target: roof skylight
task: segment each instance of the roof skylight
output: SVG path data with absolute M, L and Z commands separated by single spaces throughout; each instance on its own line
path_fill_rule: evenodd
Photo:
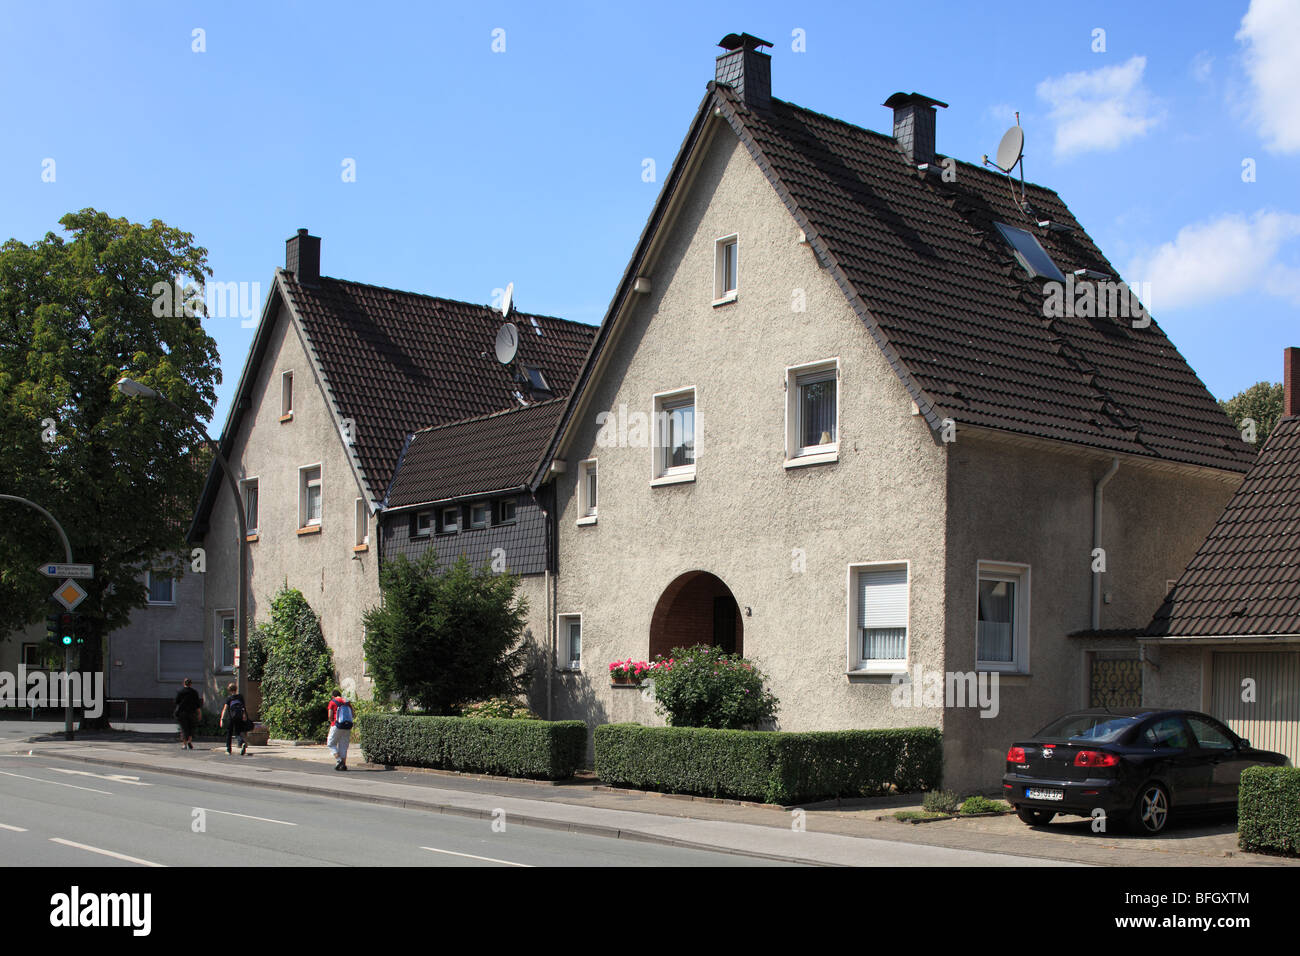
M 1042 277 L 1064 282 L 1064 275 L 1041 245 L 1036 237 L 1027 231 L 997 221 L 995 225 L 1003 237 L 1012 248 L 1017 259 L 1032 277 Z

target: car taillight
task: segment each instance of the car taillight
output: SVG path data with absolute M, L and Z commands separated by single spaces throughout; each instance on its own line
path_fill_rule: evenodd
M 1082 750 L 1077 753 L 1073 763 L 1077 767 L 1110 767 L 1119 764 L 1119 757 L 1110 753 L 1088 750 Z
M 1006 760 L 1013 763 L 1022 764 L 1026 762 L 1025 753 L 1023 747 L 1017 746 L 1013 746 L 1007 751 Z

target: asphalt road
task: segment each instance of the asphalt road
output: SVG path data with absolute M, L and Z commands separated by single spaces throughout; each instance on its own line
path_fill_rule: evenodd
M 0 863 L 6 866 L 89 867 L 114 866 L 423 866 L 446 867 L 592 866 L 778 866 L 762 859 L 516 825 L 506 815 L 493 821 L 380 806 L 155 773 L 133 773 L 45 756 L 0 755 Z

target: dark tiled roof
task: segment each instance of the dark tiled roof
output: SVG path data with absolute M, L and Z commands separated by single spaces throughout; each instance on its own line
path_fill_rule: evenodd
M 563 398 L 418 431 L 414 434 L 404 453 L 389 491 L 387 507 L 392 508 L 524 487 L 534 473 L 564 406 Z
M 408 435 L 415 429 L 483 415 L 519 404 L 511 371 L 495 361 L 494 339 L 503 320 L 497 309 L 325 277 L 312 287 L 299 283 L 292 273 L 280 271 L 279 278 L 305 330 L 342 419 L 355 420 L 355 450 L 374 499 L 382 499 Z M 518 362 L 540 368 L 556 397 L 566 395 L 572 387 L 595 332 L 593 327 L 553 317 L 518 313 L 510 318 L 520 328 Z
M 1154 636 L 1234 636 L 1300 633 L 1300 416 L 1279 420 L 1256 461 L 1209 535 L 1156 614 L 1147 632 Z
M 1085 267 L 1119 277 L 1058 196 L 1049 189 L 1027 184 L 1025 193 L 1035 212 L 1032 220 L 1021 211 L 1005 177 L 976 165 L 957 163 L 955 183 L 922 179 L 891 138 L 773 99 L 770 110 L 746 109 L 728 86 L 714 86 L 718 103 L 792 211 L 830 258 L 842 285 L 900 376 L 942 414 L 964 423 L 1170 461 L 1244 472 L 1254 456 L 1198 377 L 1156 324 L 1134 330 L 1129 320 L 1110 318 L 1044 318 L 1042 280 L 1030 280 L 993 224 L 1000 221 L 1032 232 L 1065 274 Z M 1071 227 L 1068 233 L 1038 228 L 1036 220 L 1051 220 Z

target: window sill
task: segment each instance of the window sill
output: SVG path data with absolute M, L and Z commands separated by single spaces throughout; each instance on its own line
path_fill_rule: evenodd
M 353 553 L 365 552 L 369 550 L 368 544 L 363 544 L 352 547 Z
M 976 668 L 976 674 L 995 674 L 999 675 L 1000 680 L 1012 679 L 1016 682 L 1023 682 L 1028 680 L 1032 676 L 1030 672 L 1022 670 L 996 667 L 977 663 Z
M 887 664 L 876 665 L 864 668 L 846 670 L 846 677 L 865 677 L 869 676 L 884 677 L 891 677 L 895 675 L 907 675 L 909 672 L 905 661 L 900 661 Z
M 582 670 L 580 665 L 576 666 L 570 665 L 561 665 L 556 668 L 560 673 L 569 674 L 581 674 Z
M 281 423 L 285 423 L 293 420 L 293 414 L 291 411 L 290 413 L 280 416 L 278 420 Z
M 297 530 L 297 534 L 300 536 L 320 533 L 321 529 L 320 524 L 302 528 Z
M 256 531 L 245 535 L 245 541 L 250 543 L 255 542 L 259 540 L 259 535 Z
M 696 477 L 693 471 L 689 473 L 665 475 L 652 479 L 650 483 L 651 487 L 694 482 Z
M 733 303 L 738 300 L 738 295 L 737 291 L 733 291 L 713 300 L 712 305 L 715 308 L 728 304 Z
M 176 607 L 176 601 L 164 602 L 147 601 L 147 607 Z
M 578 518 L 575 523 L 580 526 L 597 525 L 597 515 L 588 515 Z
M 789 469 L 820 464 L 838 462 L 838 450 L 811 453 L 788 459 L 784 462 L 784 468 Z

